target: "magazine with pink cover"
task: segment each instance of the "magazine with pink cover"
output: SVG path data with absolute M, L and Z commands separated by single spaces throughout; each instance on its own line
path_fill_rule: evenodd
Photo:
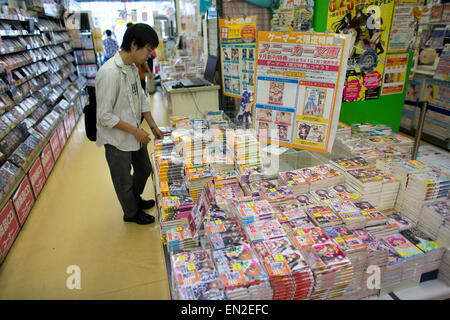
M 415 246 L 407 239 L 402 235 L 398 233 L 398 234 L 391 235 L 383 237 L 382 240 L 403 258 L 407 259 L 408 258 L 416 256 L 423 254 L 423 253 L 420 249 Z
M 287 237 L 283 237 L 278 239 L 270 240 L 265 241 L 271 253 L 275 258 L 276 261 L 284 261 L 288 264 L 290 272 L 293 273 L 304 271 L 308 267 L 306 262 L 301 252 L 292 245 Z
M 314 182 L 323 180 L 322 176 L 321 175 L 318 171 L 316 171 L 314 167 L 309 167 L 311 168 L 306 168 L 300 169 L 298 170 L 301 175 L 309 182 Z
M 300 217 L 293 219 L 289 220 L 286 224 L 282 224 L 287 227 L 289 232 L 295 232 L 302 229 L 309 228 L 314 228 L 315 226 L 307 215 L 304 217 Z
M 330 187 L 328 190 L 331 195 L 335 198 L 339 199 L 340 200 L 347 200 L 352 201 L 361 198 L 361 194 L 347 184 L 338 184 L 338 185 Z
M 316 190 L 311 192 L 315 198 L 323 203 L 327 204 L 331 204 L 333 199 L 334 198 L 332 194 L 331 195 L 327 189 L 318 189 Z
M 335 244 L 330 242 L 322 244 L 318 244 L 311 246 L 314 250 L 319 256 L 326 266 L 328 268 L 332 267 L 338 264 L 350 264 L 350 260 L 346 256 L 342 250 Z
M 337 215 L 326 206 L 316 205 L 317 206 L 312 206 L 306 209 L 309 216 L 321 226 L 336 222 L 342 221 Z
M 259 221 L 255 223 L 256 227 L 258 228 L 260 232 L 266 240 L 271 239 L 275 239 L 281 237 L 286 236 L 286 234 L 280 223 L 277 220 L 273 219 L 268 219 L 270 220 Z
M 314 167 L 315 171 L 317 172 L 325 178 L 328 179 L 338 177 L 342 175 L 339 171 L 331 167 L 330 165 L 326 164 L 321 164 L 323 165 L 318 165 Z
M 282 179 L 288 186 L 292 185 L 293 186 L 298 185 L 307 184 L 307 182 L 305 178 L 300 174 L 298 170 L 294 170 L 292 171 L 280 172 L 279 174 Z
M 310 194 L 304 194 L 296 196 L 296 199 L 301 207 L 303 208 L 318 204 L 318 201 Z

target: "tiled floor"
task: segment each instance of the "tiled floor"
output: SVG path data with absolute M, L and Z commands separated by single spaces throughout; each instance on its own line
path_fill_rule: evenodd
M 82 116 L 74 130 L 30 214 L 4 262 L 0 267 L 0 299 L 170 299 L 166 268 L 161 243 L 158 223 L 146 226 L 123 222 L 120 205 L 115 195 L 104 154 L 104 149 L 95 147 L 95 143 L 86 139 L 84 127 L 84 120 Z M 168 124 L 167 110 L 163 105 L 159 92 L 151 97 L 154 102 L 153 113 L 156 121 L 161 127 Z M 78 273 L 67 273 L 68 267 L 73 265 L 79 266 L 80 289 L 68 289 L 67 283 L 74 284 L 73 280 Z M 149 179 L 144 194 L 144 198 L 154 198 L 153 182 Z M 149 152 L 153 151 L 153 144 L 149 143 Z M 148 212 L 156 215 L 155 209 Z

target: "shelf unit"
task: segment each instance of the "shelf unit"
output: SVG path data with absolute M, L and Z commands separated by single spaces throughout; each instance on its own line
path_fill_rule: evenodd
M 0 47 L 0 200 L 0 264 L 4 260 L 20 230 L 23 226 L 31 209 L 82 112 L 88 98 L 86 93 L 87 79 L 77 75 L 73 50 L 69 44 L 71 37 L 67 33 L 62 19 L 40 13 L 29 11 L 24 15 L 24 11 L 3 6 L 0 15 L 0 33 L 3 41 Z M 15 19 L 19 11 L 21 14 L 20 19 Z M 8 9 L 10 14 L 4 14 Z M 10 30 L 7 26 L 14 26 Z

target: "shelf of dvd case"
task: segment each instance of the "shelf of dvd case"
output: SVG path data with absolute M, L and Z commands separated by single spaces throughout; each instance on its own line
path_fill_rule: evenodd
M 61 41 L 53 43 L 43 45 L 39 46 L 21 47 L 17 47 L 11 51 L 4 51 L 4 43 L 3 45 L 0 49 L 0 56 L 11 54 L 15 54 L 25 52 L 31 50 L 40 49 L 48 47 L 60 45 L 64 43 L 70 41 L 68 40 L 63 40 L 65 41 Z

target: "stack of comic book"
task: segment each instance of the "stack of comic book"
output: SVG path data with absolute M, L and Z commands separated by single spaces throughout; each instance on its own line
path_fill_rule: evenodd
M 300 207 L 304 208 L 305 209 L 310 206 L 320 204 L 317 200 L 317 199 L 312 196 L 313 195 L 309 193 L 307 194 L 303 194 L 296 196 L 295 200 L 296 199 Z
M 285 202 L 273 203 L 271 205 L 274 210 L 276 219 L 282 224 L 293 222 L 298 220 L 304 220 L 310 221 L 305 211 L 299 204 L 296 200 L 290 200 Z M 299 222 L 296 224 L 300 224 L 300 221 Z
M 408 230 L 414 227 L 415 225 L 416 224 L 405 216 L 404 216 L 400 214 L 394 213 L 386 216 L 388 221 L 393 224 L 397 225 L 398 227 L 399 232 L 401 231 Z
M 388 251 L 386 247 L 382 241 L 377 239 L 369 232 L 364 229 L 358 229 L 352 231 L 355 236 L 359 238 L 362 242 L 366 244 L 368 252 L 367 261 L 367 267 L 374 265 L 379 267 L 382 275 L 385 270 L 386 266 L 388 262 Z
M 377 208 L 380 210 L 394 209 L 400 186 L 400 181 L 396 179 L 390 175 L 386 174 L 381 174 L 382 182 L 382 187 L 380 196 Z
M 339 169 L 345 172 L 346 171 L 354 169 L 360 169 L 367 168 L 371 166 L 368 161 L 367 161 L 361 157 L 338 157 L 340 158 L 335 158 L 330 160 L 330 164 Z
M 354 297 L 357 291 L 361 289 L 364 272 L 367 266 L 368 250 L 366 244 L 353 234 L 351 230 L 345 227 L 333 227 L 324 229 L 325 233 L 336 243 L 349 259 L 353 267 L 353 277 L 351 282 L 347 288 L 344 297 L 348 299 Z
M 405 190 L 404 201 L 401 208 L 401 212 L 415 222 L 419 221 L 422 207 L 424 202 L 430 200 L 434 200 L 448 197 L 450 189 L 450 177 L 444 173 L 436 169 L 432 169 L 429 171 L 424 173 L 416 174 L 411 177 Z
M 351 126 L 348 125 L 342 122 L 338 122 L 337 132 L 336 133 L 336 137 L 347 137 L 351 136 Z
M 270 180 L 265 179 L 257 182 L 251 182 L 248 184 L 244 184 L 240 183 L 246 195 L 249 196 L 264 198 L 264 193 L 268 193 L 272 189 L 276 188 L 278 185 L 278 181 L 274 179 Z
M 162 197 L 179 196 L 184 194 L 188 194 L 188 191 L 184 182 L 185 181 L 179 180 L 175 180 L 170 182 L 165 181 L 161 181 L 159 184 L 159 189 Z
M 238 174 L 238 179 L 241 184 L 247 184 L 256 182 L 260 182 L 263 178 L 264 176 L 263 171 L 263 167 L 260 165 L 257 165 L 253 166 L 236 166 L 237 176 Z
M 154 145 L 154 149 L 155 159 L 159 158 L 159 157 L 165 155 L 163 156 L 169 155 L 173 152 L 175 145 L 173 139 L 170 137 L 163 137 L 165 138 L 159 140 L 155 140 Z
M 400 232 L 398 224 L 394 223 L 390 220 L 386 218 L 385 222 L 381 224 L 370 226 L 368 226 L 364 229 L 367 231 L 374 237 L 377 239 L 381 239 L 385 236 L 391 235 Z
M 161 222 L 161 226 L 179 226 L 187 223 L 188 216 L 189 216 L 191 211 L 194 206 L 194 202 L 189 194 L 181 194 L 183 195 L 176 196 L 162 197 L 161 212 L 162 217 Z
M 173 285 L 175 290 L 171 290 L 174 294 L 174 299 L 185 300 L 225 300 L 226 297 L 221 279 L 215 267 L 214 261 L 208 251 L 200 249 L 181 252 L 171 255 L 171 261 Z
M 281 238 L 286 236 L 286 232 L 281 225 L 276 219 L 267 219 L 269 220 L 264 220 L 251 223 L 244 225 L 245 232 L 252 243 L 254 243 L 266 240 L 273 239 Z
M 309 299 L 311 293 L 314 285 L 314 278 L 312 273 L 299 249 L 292 245 L 287 237 L 282 237 L 277 239 L 261 241 L 253 244 L 256 252 L 260 258 L 262 263 L 265 267 L 273 289 L 273 300 L 300 300 Z
M 404 259 L 396 252 L 382 240 L 380 240 L 380 245 L 386 249 L 388 253 L 388 261 L 385 270 L 382 274 L 381 283 L 381 288 L 385 289 L 399 284 L 401 283 L 403 275 L 403 269 Z
M 188 227 L 182 226 L 175 227 L 168 227 L 166 230 L 166 236 L 167 246 L 169 251 L 182 250 L 193 248 L 197 245 L 197 241 L 193 239 L 192 233 Z
M 423 272 L 423 268 L 425 260 L 425 256 L 423 252 L 402 235 L 400 233 L 388 236 L 382 238 L 383 241 L 402 258 L 404 259 L 403 263 L 402 278 L 403 281 L 407 281 L 411 280 L 419 282 L 420 281 L 420 277 Z
M 184 180 L 184 163 L 183 159 L 177 156 L 162 156 L 157 159 L 156 158 L 157 173 L 160 181 L 166 181 L 166 182 L 179 180 L 177 181 Z
M 239 223 L 236 218 L 232 217 L 224 217 L 219 219 L 217 218 L 210 219 L 209 221 L 204 223 L 204 228 L 209 242 L 213 250 L 220 250 L 229 247 L 236 246 L 244 244 L 249 244 L 249 241 L 244 231 Z
M 440 265 L 439 270 L 438 278 L 445 282 L 446 284 L 450 286 L 450 216 L 448 215 L 450 211 L 447 209 L 447 216 L 445 220 L 444 224 L 439 227 L 438 233 L 436 241 L 445 247 L 445 251 Z
M 410 138 L 396 133 L 393 133 L 389 136 L 393 139 L 391 144 L 392 146 L 397 148 L 402 151 L 402 154 L 407 156 L 411 156 L 412 152 L 413 152 L 414 140 Z
M 299 169 L 298 172 L 305 178 L 309 185 L 309 190 L 325 189 L 326 188 L 344 182 L 344 175 L 336 169 L 331 166 L 327 164 L 323 164 L 317 166 Z
M 190 128 L 192 124 L 189 117 L 185 116 L 170 116 L 170 123 L 173 129 L 174 128 L 188 127 Z
M 392 162 L 391 169 L 388 173 L 400 181 L 400 188 L 396 203 L 395 210 L 401 210 L 406 194 L 406 188 L 410 178 L 411 177 L 416 174 L 426 172 L 430 170 L 425 164 L 417 160 L 405 160 L 399 161 Z
M 366 169 L 356 169 L 350 170 L 346 172 L 346 182 L 351 186 L 361 193 L 362 199 L 371 203 L 375 208 L 379 204 L 381 191 L 382 191 L 382 179 L 381 174 L 383 173 L 379 170 L 374 168 L 370 168 Z
M 214 184 L 216 188 L 220 188 L 224 186 L 224 185 L 236 183 L 238 182 L 237 178 L 237 174 L 235 170 L 233 169 L 229 170 L 215 171 L 214 180 Z
M 442 257 L 446 250 L 446 247 L 433 240 L 424 233 L 417 228 L 414 228 L 400 232 L 402 235 L 423 252 L 425 256 L 425 260 L 423 268 L 423 273 L 439 269 Z
M 365 137 L 372 136 L 386 136 L 392 134 L 392 128 L 384 124 L 375 124 L 377 125 L 370 123 L 358 123 L 356 124 L 352 124 L 351 126 L 352 134 Z
M 286 186 L 277 186 L 274 188 L 272 188 L 268 190 L 265 190 L 263 194 L 264 198 L 270 202 L 271 203 L 282 202 L 295 199 L 295 196 L 293 192 Z
M 365 215 L 361 211 L 352 201 L 346 200 L 343 201 L 339 200 L 334 202 L 330 204 L 330 208 L 341 218 L 347 228 L 351 230 L 356 229 L 360 229 L 364 228 L 367 224 L 367 219 Z
M 377 149 L 369 148 L 371 149 L 367 149 L 358 151 L 355 151 L 351 154 L 355 157 L 360 157 L 370 165 L 376 165 L 377 161 L 384 159 L 386 155 L 381 151 Z
M 436 239 L 439 233 L 441 226 L 445 224 L 447 220 L 450 215 L 450 200 L 446 199 L 444 200 L 440 200 L 426 201 L 423 206 L 421 215 L 418 224 L 419 229 L 429 235 L 433 238 Z
M 328 189 L 317 189 L 310 192 L 311 195 L 315 200 L 318 203 L 325 205 L 329 205 L 333 202 L 338 200 L 337 199 L 336 200 Z
M 336 199 L 344 201 L 344 200 L 355 201 L 359 201 L 362 196 L 360 193 L 345 183 L 341 184 L 338 184 L 334 186 L 328 188 L 328 191 L 331 196 Z
M 336 226 L 344 223 L 340 217 L 327 205 L 313 205 L 306 208 L 306 212 L 315 225 L 322 228 Z
M 251 247 L 245 244 L 243 245 L 235 246 L 213 251 L 213 256 L 218 273 L 222 280 L 227 298 L 231 300 L 270 300 L 273 296 L 273 291 L 270 284 L 268 275 Z
M 300 170 L 292 170 L 290 171 L 280 172 L 278 177 L 279 183 L 280 185 L 284 185 L 288 186 L 291 191 L 295 194 L 301 194 L 308 193 L 309 191 L 309 185 L 305 178 L 303 176 L 299 171 Z
M 223 187 L 217 187 L 216 185 L 215 192 L 215 198 L 217 205 L 221 209 L 225 210 L 227 201 L 229 200 L 240 201 L 245 195 L 239 184 L 240 183 L 230 183 L 232 184 L 228 184 L 221 186 Z
M 387 219 L 387 217 L 374 207 L 368 202 L 367 201 L 363 201 L 361 202 L 355 203 L 355 205 L 361 212 L 365 217 L 367 221 L 366 226 L 371 227 L 371 226 L 384 225 Z
M 267 219 L 271 219 L 275 217 L 275 213 L 270 203 L 266 200 L 252 199 L 238 202 L 228 202 L 228 207 L 231 212 L 237 217 L 242 224 L 246 224 Z
M 315 282 L 313 291 L 310 298 L 313 300 L 336 299 L 342 297 L 346 289 L 352 280 L 353 274 L 353 268 L 349 259 L 339 247 L 334 243 L 330 241 L 320 244 L 314 244 L 310 246 L 304 247 L 300 250 L 311 269 L 314 275 Z
M 251 130 L 247 130 L 237 129 L 237 130 L 229 132 L 226 143 L 229 150 L 231 150 L 231 154 L 234 154 L 235 163 L 239 166 L 251 166 L 260 165 L 261 163 L 259 147 L 259 143 Z
M 186 169 L 186 184 L 192 197 L 195 202 L 198 198 L 203 188 L 209 181 L 213 181 L 215 173 L 213 169 L 208 165 L 204 165 L 202 166 L 196 166 L 192 168 Z

